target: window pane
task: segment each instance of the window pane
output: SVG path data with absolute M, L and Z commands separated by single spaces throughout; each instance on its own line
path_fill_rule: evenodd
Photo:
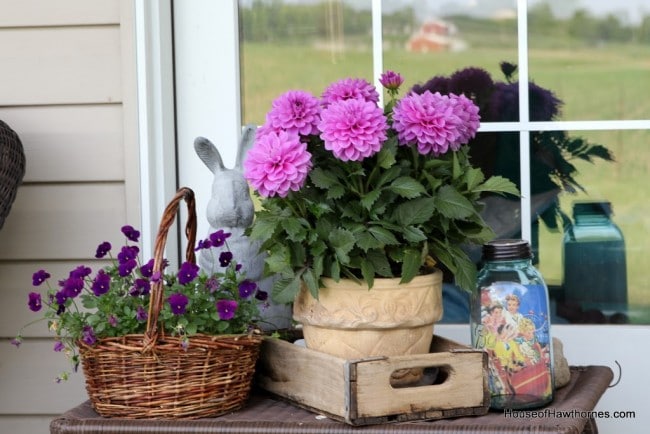
M 586 191 L 574 194 L 560 193 L 560 209 L 570 221 L 570 225 L 551 232 L 544 223 L 540 224 L 540 251 L 539 266 L 558 303 L 558 312 L 570 321 L 591 323 L 612 322 L 650 323 L 650 286 L 645 274 L 650 267 L 650 206 L 647 200 L 647 186 L 650 181 L 650 131 L 589 131 L 571 132 L 570 137 L 581 137 L 595 144 L 604 144 L 614 155 L 616 162 L 605 162 L 597 159 L 594 163 L 577 160 L 571 161 L 578 170 L 574 178 Z M 620 234 L 616 233 L 611 224 L 618 226 Z M 608 204 L 611 205 L 611 215 L 607 216 Z
M 554 91 L 564 104 L 559 120 L 629 120 L 650 118 L 650 100 L 637 96 L 650 94 L 650 51 L 647 46 L 650 41 L 650 11 L 647 0 L 636 0 L 612 2 L 560 2 L 545 0 L 529 0 L 528 28 L 529 40 L 529 71 L 531 79 L 540 85 Z
M 306 90 L 319 97 L 326 86 L 333 81 L 347 77 L 365 78 L 372 83 L 372 60 L 371 13 L 369 8 L 359 8 L 340 1 L 317 2 L 305 0 L 301 1 L 257 1 L 239 0 L 242 107 L 242 119 L 244 124 L 251 123 L 262 124 L 272 101 L 283 92 L 293 89 Z
M 495 80 L 502 81 L 505 77 L 498 66 L 503 61 L 517 63 L 517 40 L 516 1 L 509 2 L 511 7 L 495 7 L 493 2 L 482 0 L 471 2 L 442 2 L 435 0 L 401 2 L 383 0 L 383 24 L 384 68 L 400 72 L 405 78 L 406 90 L 414 84 L 422 84 L 434 76 L 441 75 L 447 76 L 460 69 L 468 67 L 479 67 L 485 69 Z

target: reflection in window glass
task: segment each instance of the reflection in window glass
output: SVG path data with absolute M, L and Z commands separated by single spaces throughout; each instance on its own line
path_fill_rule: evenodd
M 646 98 L 639 99 L 637 95 L 650 95 L 650 48 L 650 11 L 647 0 L 609 1 L 570 1 L 530 0 L 528 15 L 529 69 L 531 80 L 543 86 L 553 89 L 565 103 L 561 119 L 566 120 L 629 120 L 650 118 L 650 101 Z
M 269 1 L 239 0 L 240 33 L 240 57 L 242 100 L 242 120 L 244 124 L 251 123 L 262 124 L 272 101 L 283 92 L 292 89 L 306 90 L 318 97 L 330 82 L 347 77 L 365 78 L 372 83 L 372 58 L 371 13 L 369 8 L 358 8 L 343 1 Z
M 650 181 L 650 131 L 631 131 L 570 132 L 571 137 L 581 137 L 590 142 L 604 145 L 614 154 L 615 162 L 572 160 L 576 168 L 575 180 L 586 190 L 572 194 L 565 192 L 559 195 L 561 212 L 568 218 L 568 224 L 553 232 L 541 223 L 539 236 L 540 250 L 539 266 L 558 303 L 558 312 L 571 322 L 580 323 L 628 322 L 650 324 L 650 288 L 646 276 L 650 263 L 648 248 L 650 244 L 650 207 L 647 200 L 647 186 Z M 619 235 L 613 225 L 621 231 Z
M 497 81 L 505 78 L 499 68 L 499 64 L 503 61 L 517 63 L 517 22 L 516 1 L 508 2 L 475 1 L 471 2 L 441 2 L 437 0 L 417 1 L 391 1 L 383 0 L 383 25 L 384 69 L 399 71 L 405 78 L 407 84 L 423 83 L 436 75 L 448 75 L 460 69 L 468 67 L 479 67 L 485 70 Z

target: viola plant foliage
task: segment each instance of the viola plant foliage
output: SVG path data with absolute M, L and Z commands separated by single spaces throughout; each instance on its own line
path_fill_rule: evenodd
M 55 336 L 54 351 L 66 353 L 76 370 L 79 363 L 78 345 L 93 346 L 102 338 L 144 333 L 147 325 L 152 284 L 162 280 L 164 304 L 158 317 L 165 334 L 180 337 L 180 345 L 186 349 L 191 345 L 191 336 L 200 333 L 210 335 L 249 333 L 255 329 L 268 296 L 240 271 L 241 267 L 228 249 L 222 250 L 219 257 L 220 271 L 210 275 L 203 273 L 195 263 L 184 262 L 176 273 L 164 273 L 167 263 L 163 264 L 163 273 L 154 271 L 154 259 L 144 263 L 140 260 L 138 242 L 140 233 L 130 225 L 121 228 L 127 242 L 113 258 L 111 244 L 105 241 L 99 245 L 95 255 L 97 259 L 110 258 L 111 263 L 94 274 L 90 267 L 81 265 L 71 271 L 67 277 L 52 285 L 48 271 L 39 270 L 33 274 L 33 286 L 38 287 L 44 285 L 48 288 L 43 293 L 34 291 L 28 294 L 28 307 L 34 312 L 43 312 L 41 317 L 24 327 L 12 342 L 16 347 L 22 343 L 22 330 L 35 322 L 45 321 Z M 196 250 L 226 246 L 230 233 L 219 230 L 199 242 Z M 69 374 L 65 373 L 56 379 L 66 379 Z
M 481 244 L 493 238 L 494 234 L 481 217 L 481 196 L 486 193 L 518 195 L 518 191 L 512 182 L 497 176 L 488 178 L 470 162 L 467 143 L 475 136 L 480 120 L 479 108 L 471 99 L 461 94 L 433 92 L 409 93 L 401 99 L 396 98 L 404 80 L 400 74 L 388 70 L 379 79 L 389 96 L 385 107 L 380 107 L 378 90 L 364 79 L 347 78 L 328 85 L 320 98 L 302 90 L 291 90 L 281 95 L 273 102 L 264 124 L 257 130 L 255 142 L 244 164 L 245 176 L 260 197 L 262 207 L 248 233 L 253 239 L 262 240 L 262 249 L 267 253 L 266 272 L 280 275 L 273 288 L 272 297 L 279 302 L 292 302 L 303 282 L 317 299 L 322 276 L 338 280 L 343 277 L 365 282 L 372 288 L 375 277 L 399 277 L 404 284 L 417 275 L 430 272 L 433 265 L 444 266 L 455 276 L 456 283 L 463 288 L 472 288 L 477 269 L 462 248 L 465 244 Z

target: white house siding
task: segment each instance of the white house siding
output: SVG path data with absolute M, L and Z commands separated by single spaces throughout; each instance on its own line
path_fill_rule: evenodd
M 42 267 L 55 276 L 62 276 L 78 264 L 94 265 L 92 258 L 99 241 L 108 240 L 118 245 L 121 239 L 118 229 L 125 224 L 139 225 L 140 213 L 136 112 L 133 2 L 128 0 L 0 0 L 0 117 L 18 133 L 24 146 L 27 163 L 26 175 L 10 214 L 0 232 L 0 382 L 0 433 L 46 433 L 53 417 L 87 399 L 82 374 L 73 375 L 69 382 L 57 384 L 52 380 L 69 366 L 64 357 L 52 351 L 53 342 L 42 323 L 26 330 L 24 344 L 17 350 L 9 342 L 21 325 L 36 317 L 26 307 L 27 294 L 31 289 L 31 274 Z

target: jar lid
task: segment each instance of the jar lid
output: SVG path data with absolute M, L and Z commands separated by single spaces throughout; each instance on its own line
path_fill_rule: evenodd
M 483 258 L 486 261 L 501 260 L 532 259 L 532 251 L 528 241 L 520 239 L 497 239 L 484 244 L 482 250 Z

